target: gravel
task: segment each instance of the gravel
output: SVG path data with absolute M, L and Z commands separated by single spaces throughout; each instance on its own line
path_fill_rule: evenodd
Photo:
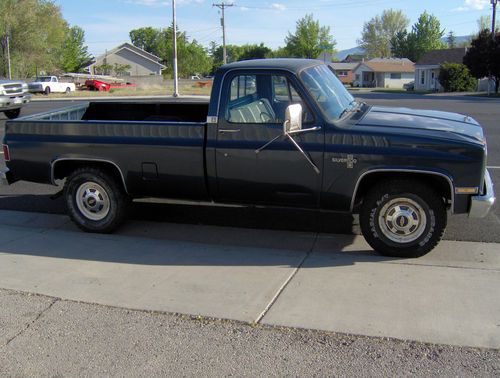
M 494 350 L 427 344 L 415 342 L 276 327 L 271 327 L 193 316 L 138 311 L 70 301 L 4 290 L 0 290 L 0 338 L 0 375 L 5 376 L 73 376 L 77 375 L 150 376 L 166 375 L 185 376 L 254 376 L 258 375 L 329 376 L 388 376 L 401 375 L 424 376 L 500 376 L 500 351 Z

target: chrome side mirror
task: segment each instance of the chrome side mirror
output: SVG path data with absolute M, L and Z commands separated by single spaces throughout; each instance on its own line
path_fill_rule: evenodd
M 302 112 L 303 112 L 301 104 L 292 104 L 287 107 L 285 113 L 285 119 L 283 127 L 283 131 L 284 135 L 291 134 L 302 130 Z

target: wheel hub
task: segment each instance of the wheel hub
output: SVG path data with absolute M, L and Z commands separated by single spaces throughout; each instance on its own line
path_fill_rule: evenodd
M 421 206 L 413 200 L 408 198 L 396 198 L 386 203 L 381 210 L 379 216 L 379 226 L 384 236 L 397 243 L 409 243 L 414 241 L 420 237 L 424 231 L 427 221 L 425 213 Z
M 103 219 L 108 215 L 110 208 L 110 202 L 109 197 L 104 188 L 100 185 L 94 182 L 85 182 L 78 189 L 75 197 L 77 206 L 81 213 L 87 218 L 91 220 L 98 221 Z

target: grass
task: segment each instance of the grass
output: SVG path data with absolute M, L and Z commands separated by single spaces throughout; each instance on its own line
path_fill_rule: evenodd
M 123 97 L 161 96 L 171 96 L 173 92 L 173 84 L 168 84 L 163 87 L 153 87 L 149 88 L 141 87 L 136 87 L 118 88 L 112 89 L 108 92 L 94 91 L 89 91 L 87 90 L 71 92 L 69 94 L 61 93 L 52 93 L 48 95 L 40 94 L 35 95 L 35 98 L 46 98 L 50 99 L 71 98 L 101 97 L 103 98 L 118 97 L 125 96 Z M 179 95 L 210 95 L 211 90 L 211 86 L 205 87 L 201 87 L 194 82 L 179 83 Z

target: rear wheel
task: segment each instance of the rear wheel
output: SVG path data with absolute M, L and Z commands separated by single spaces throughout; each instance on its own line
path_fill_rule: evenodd
M 94 168 L 82 168 L 75 171 L 67 180 L 65 188 L 65 198 L 68 211 L 71 218 L 76 225 L 85 231 L 89 232 L 104 233 L 109 233 L 113 231 L 123 222 L 129 202 L 128 198 L 121 185 L 110 175 L 106 172 L 102 170 Z
M 71 88 L 69 87 L 67 87 L 65 91 L 66 94 L 69 94 L 71 92 Z
M 13 119 L 16 118 L 20 115 L 21 109 L 19 108 L 17 109 L 15 109 L 4 111 L 4 113 L 9 119 Z
M 437 193 L 420 182 L 408 180 L 395 180 L 379 184 L 364 198 L 360 216 L 361 229 L 366 240 L 376 251 L 383 255 L 397 257 L 417 257 L 425 255 L 435 247 L 443 235 L 447 221 L 446 209 L 442 199 Z

